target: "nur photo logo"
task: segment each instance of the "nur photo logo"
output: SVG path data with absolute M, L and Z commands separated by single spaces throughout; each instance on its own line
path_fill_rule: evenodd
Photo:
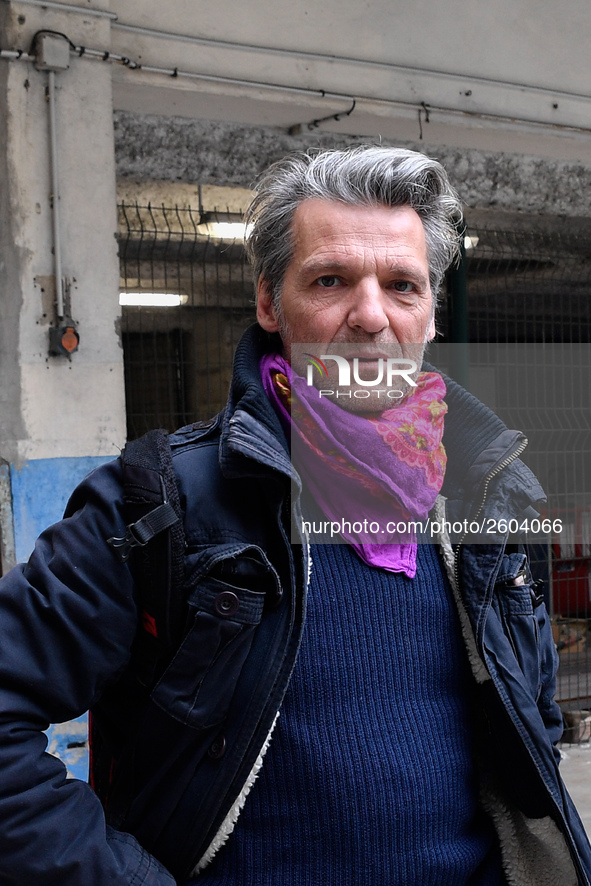
M 400 357 L 375 356 L 370 353 L 366 355 L 348 357 L 336 354 L 323 354 L 317 355 L 307 352 L 302 352 L 306 362 L 306 382 L 309 387 L 316 387 L 320 397 L 341 397 L 366 399 L 372 396 L 397 400 L 403 398 L 408 387 L 416 387 L 417 363 L 411 359 Z M 396 381 L 403 382 L 405 390 L 400 390 L 395 387 Z M 336 379 L 332 381 L 335 367 L 337 371 Z M 333 361 L 330 365 L 331 372 L 327 366 L 328 361 Z M 333 387 L 327 387 L 331 380 Z

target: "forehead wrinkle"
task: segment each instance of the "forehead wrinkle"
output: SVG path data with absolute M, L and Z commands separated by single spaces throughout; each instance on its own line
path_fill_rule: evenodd
M 327 255 L 325 256 L 314 256 L 304 260 L 301 265 L 301 269 L 304 273 L 329 270 L 338 271 L 350 270 L 352 263 L 334 255 Z

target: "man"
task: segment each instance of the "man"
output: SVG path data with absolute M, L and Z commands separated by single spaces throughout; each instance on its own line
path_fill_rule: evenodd
M 303 385 L 298 343 L 322 343 L 324 355 L 352 346 L 365 381 L 391 348 L 416 355 L 434 334 L 434 302 L 445 270 L 457 252 L 458 201 L 440 165 L 420 154 L 386 147 L 289 157 L 263 175 L 252 206 L 249 250 L 257 285 L 257 321 L 239 345 L 227 410 L 210 424 L 183 429 L 170 439 L 186 542 L 183 594 L 184 640 L 154 680 L 137 666 L 138 644 L 154 629 L 148 618 L 138 629 L 137 565 L 122 561 L 112 543 L 129 522 L 123 500 L 123 469 L 120 460 L 92 473 L 73 496 L 64 521 L 43 534 L 28 565 L 16 569 L 0 583 L 0 762 L 1 882 L 47 884 L 274 884 L 549 884 L 590 884 L 591 850 L 558 772 L 555 744 L 561 733 L 561 715 L 553 700 L 556 660 L 547 615 L 529 586 L 526 558 L 518 545 L 451 543 L 442 530 L 436 544 L 420 544 L 421 536 L 379 546 L 364 539 L 309 547 L 301 527 L 314 508 L 329 516 L 343 497 L 410 518 L 431 511 L 425 526 L 443 525 L 444 498 L 450 519 L 530 515 L 543 492 L 518 457 L 523 440 L 459 387 L 429 370 L 411 376 L 400 403 L 382 409 L 376 398 L 347 396 L 328 406 Z M 65 778 L 61 764 L 43 754 L 46 723 L 72 718 L 90 707 L 100 752 L 109 756 L 109 784 L 102 794 L 109 820 L 89 786 Z M 299 469 L 313 477 L 330 477 L 312 501 L 306 490 L 302 501 Z M 300 444 L 293 475 L 289 451 L 290 428 Z M 289 408 L 296 390 L 301 394 L 299 427 Z M 319 424 L 307 420 L 316 407 Z

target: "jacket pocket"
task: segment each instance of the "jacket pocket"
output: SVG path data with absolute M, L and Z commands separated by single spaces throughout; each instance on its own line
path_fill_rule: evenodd
M 515 571 L 511 569 L 502 576 L 502 580 L 498 582 L 495 589 L 498 608 L 504 632 L 511 646 L 517 664 L 533 697 L 537 701 L 541 692 L 542 684 L 540 633 L 535 603 L 536 599 L 531 585 L 525 581 L 525 570 L 521 568 Z
M 152 691 L 151 697 L 155 704 L 178 721 L 195 729 L 216 725 L 225 718 L 241 672 L 263 612 L 265 593 L 238 586 L 210 574 L 201 581 L 189 599 L 190 614 L 188 631 L 173 659 Z

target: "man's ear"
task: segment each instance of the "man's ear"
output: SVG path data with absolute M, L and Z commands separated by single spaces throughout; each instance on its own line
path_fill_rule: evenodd
M 272 296 L 268 283 L 260 277 L 257 286 L 257 319 L 260 326 L 267 332 L 274 333 L 279 331 L 279 324 L 277 318 Z
M 437 330 L 436 332 L 435 317 L 433 312 L 427 332 L 427 336 L 426 341 L 431 342 L 435 339 Z

